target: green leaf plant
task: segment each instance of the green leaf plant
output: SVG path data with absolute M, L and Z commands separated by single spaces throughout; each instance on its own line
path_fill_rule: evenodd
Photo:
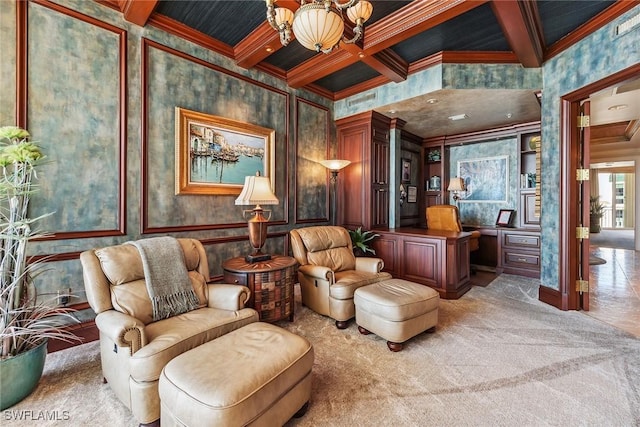
M 359 227 L 355 230 L 349 230 L 349 232 L 354 249 L 359 249 L 363 254 L 370 253 L 375 255 L 375 250 L 370 247 L 370 242 L 380 235 L 370 231 L 362 231 L 362 227 Z
M 0 360 L 12 357 L 36 347 L 45 340 L 51 338 L 66 341 L 80 341 L 77 337 L 66 328 L 70 322 L 77 323 L 77 319 L 71 314 L 74 310 L 57 306 L 57 295 L 50 298 L 39 298 L 33 281 L 36 276 L 44 272 L 42 268 L 44 259 L 36 260 L 27 256 L 27 244 L 31 239 L 46 237 L 46 234 L 31 230 L 35 223 L 49 214 L 33 218 L 28 218 L 28 208 L 30 197 L 38 190 L 33 181 L 38 179 L 36 170 L 45 158 L 39 146 L 31 141 L 29 131 L 13 126 L 0 127 L 0 323 Z

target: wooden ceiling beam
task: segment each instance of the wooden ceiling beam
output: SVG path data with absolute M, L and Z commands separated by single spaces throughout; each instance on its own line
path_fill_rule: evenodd
M 488 1 L 450 0 L 415 0 L 388 17 L 366 27 L 364 44 L 365 52 L 369 54 L 381 51 L 409 38 L 425 31 L 477 7 Z
M 252 32 L 244 39 L 237 44 L 234 48 L 236 64 L 241 67 L 248 69 L 254 67 L 270 55 L 274 53 L 283 47 L 280 41 L 279 32 L 273 29 L 266 19 L 266 6 L 265 8 L 265 22 Z M 292 0 L 277 0 L 277 6 L 287 8 L 295 13 L 300 5 L 298 1 Z M 292 31 L 291 43 L 295 40 L 295 36 Z
M 332 73 L 349 66 L 358 61 L 362 61 L 390 80 L 398 82 L 405 80 L 408 72 L 408 64 L 403 61 L 391 50 L 385 51 L 393 45 L 407 38 L 420 33 L 441 23 L 481 5 L 487 1 L 451 0 L 416 0 L 387 17 L 369 26 L 365 26 L 365 36 L 362 42 L 363 48 L 352 45 L 342 44 L 340 51 L 348 52 L 349 55 L 331 53 L 332 59 L 327 61 L 327 55 L 318 55 L 289 71 L 287 81 L 288 85 L 293 88 L 300 88 Z
M 364 52 L 360 44 L 348 44 L 342 43 L 341 48 L 348 51 L 362 62 L 366 64 L 373 69 L 390 80 L 396 82 L 400 82 L 406 80 L 408 73 L 409 64 L 391 49 L 386 49 L 382 51 L 369 55 Z
M 386 77 L 390 80 L 397 83 L 407 79 L 409 64 L 391 49 L 386 49 L 370 56 L 365 55 L 361 60 L 382 75 Z
M 491 2 L 491 6 L 505 37 L 511 48 L 517 56 L 521 64 L 525 67 L 539 68 L 543 63 L 545 47 L 540 18 L 535 1 L 531 0 L 522 0 L 520 1 L 497 1 Z
M 252 68 L 269 56 L 283 47 L 280 41 L 279 33 L 271 27 L 269 23 L 265 21 L 256 30 L 251 33 L 234 47 L 234 52 L 235 60 L 237 65 L 246 69 Z
M 142 27 L 144 27 L 160 0 L 120 0 L 119 3 L 123 16 L 126 21 L 131 22 Z
M 319 79 L 342 69 L 359 61 L 359 57 L 344 49 L 338 49 L 326 55 L 317 55 L 290 70 L 287 74 L 287 84 L 292 88 L 300 88 L 309 84 Z

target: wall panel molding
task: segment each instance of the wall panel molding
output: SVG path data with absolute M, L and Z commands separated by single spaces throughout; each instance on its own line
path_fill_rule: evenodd
M 118 68 L 112 73 L 117 76 L 118 98 L 117 114 L 118 168 L 116 228 L 110 229 L 96 230 L 50 231 L 48 238 L 39 240 L 51 240 L 72 239 L 126 235 L 126 155 L 127 133 L 127 34 L 125 30 L 76 11 L 46 0 L 33 0 L 29 2 L 23 1 L 16 1 L 16 18 L 17 22 L 16 47 L 17 51 L 16 64 L 16 125 L 29 130 L 29 121 L 28 112 L 30 96 L 28 87 L 29 65 L 29 8 L 35 5 L 40 6 L 114 34 L 117 40 Z
M 283 134 L 276 129 L 276 171 L 283 171 L 282 183 L 276 182 L 277 189 L 282 188 L 284 192 L 279 195 L 286 202 L 289 198 L 289 188 L 287 184 L 289 172 L 288 164 L 289 128 L 289 113 L 290 95 L 286 92 L 273 87 L 199 58 L 149 39 L 142 37 L 141 72 L 141 101 L 142 105 L 141 146 L 141 201 L 140 205 L 141 227 L 141 234 L 179 232 L 246 228 L 246 222 L 207 222 L 198 224 L 182 225 L 152 225 L 150 219 L 150 189 L 150 157 L 149 152 L 152 142 L 149 135 L 151 99 L 149 84 L 152 78 L 150 74 L 150 56 L 152 49 L 171 55 L 225 76 L 242 81 L 256 87 L 263 89 L 270 94 L 283 97 L 283 122 L 284 135 L 281 135 L 285 147 L 281 154 L 282 158 L 278 157 L 278 134 Z M 269 225 L 283 225 L 288 224 L 288 203 L 284 202 L 284 218 L 271 221 Z M 230 197 L 228 196 L 211 196 L 201 196 L 202 197 Z M 265 107 L 256 105 L 256 109 Z M 215 218 L 215 214 L 211 214 L 210 218 Z
M 329 109 L 323 106 L 301 98 L 296 98 L 295 107 L 295 133 L 296 137 L 295 146 L 295 165 L 296 175 L 294 183 L 295 205 L 295 223 L 299 224 L 329 221 L 329 205 L 330 199 L 328 174 L 326 168 L 317 162 L 331 157 L 330 132 L 330 116 Z M 316 129 L 315 133 L 305 128 L 308 126 Z M 324 129 L 324 135 L 318 134 L 318 129 Z

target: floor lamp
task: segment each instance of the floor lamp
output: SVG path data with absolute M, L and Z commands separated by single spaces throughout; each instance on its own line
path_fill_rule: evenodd
M 336 225 L 337 207 L 336 194 L 337 176 L 339 171 L 351 163 L 349 160 L 344 160 L 333 159 L 329 160 L 324 160 L 319 162 L 331 172 L 330 184 L 331 182 L 331 196 L 330 194 L 331 202 L 331 221 L 332 225 Z

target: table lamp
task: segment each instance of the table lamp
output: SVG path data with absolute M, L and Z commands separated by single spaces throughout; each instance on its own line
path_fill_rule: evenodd
M 452 178 L 446 191 L 453 192 L 453 198 L 457 207 L 458 201 L 461 198 L 459 194 L 460 192 L 464 192 L 466 191 L 463 179 L 459 177 L 456 177 Z
M 255 176 L 246 176 L 243 188 L 239 196 L 235 201 L 235 205 L 257 205 L 251 210 L 243 210 L 243 217 L 247 220 L 247 216 L 251 217 L 248 221 L 249 240 L 254 252 L 244 258 L 247 262 L 252 263 L 271 259 L 271 255 L 262 253 L 261 250 L 265 243 L 267 235 L 267 224 L 271 216 L 271 210 L 265 211 L 260 205 L 276 205 L 280 202 L 271 189 L 271 185 L 268 177 L 262 177 L 258 171 Z M 268 217 L 264 217 L 264 212 L 268 212 Z

